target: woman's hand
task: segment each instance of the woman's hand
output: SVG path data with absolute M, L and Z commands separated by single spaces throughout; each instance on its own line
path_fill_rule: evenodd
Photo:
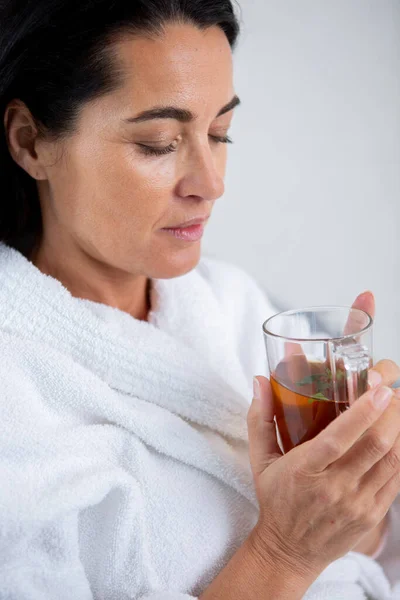
M 312 440 L 302 444 L 283 456 L 277 443 L 271 388 L 268 379 L 259 376 L 259 395 L 255 397 L 248 413 L 249 451 L 255 486 L 260 508 L 259 520 L 251 536 L 252 546 L 256 555 L 265 563 L 279 564 L 303 577 L 313 573 L 317 577 L 329 564 L 360 544 L 363 538 L 380 524 L 400 490 L 400 449 L 398 440 L 400 429 L 400 393 L 397 398 L 391 389 L 380 387 L 370 390 Z
M 370 372 L 369 382 L 371 387 L 374 388 L 382 384 L 390 387 L 394 383 L 400 378 L 400 369 L 397 364 L 389 360 L 382 360 L 377 363 Z M 369 556 L 373 556 L 378 551 L 385 533 L 387 524 L 387 515 L 382 522 L 373 530 L 367 534 L 353 549 L 353 551 L 365 554 Z M 396 444 L 400 455 L 400 435 Z
M 369 377 L 369 383 L 372 388 L 382 385 L 390 386 L 400 378 L 400 368 L 392 361 L 388 360 L 384 360 L 377 363 L 370 372 Z M 357 552 L 372 556 L 376 553 L 380 546 L 386 529 L 387 519 L 387 515 L 384 520 L 373 530 L 367 534 L 353 550 Z M 374 318 L 376 312 L 374 295 L 370 292 L 365 292 L 357 297 L 352 307 L 364 310 Z

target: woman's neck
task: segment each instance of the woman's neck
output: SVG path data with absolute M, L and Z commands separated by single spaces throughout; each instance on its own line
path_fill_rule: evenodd
M 103 264 L 84 254 L 63 253 L 61 257 L 52 248 L 50 253 L 43 245 L 33 250 L 28 258 L 42 273 L 49 275 L 60 281 L 72 296 L 108 305 L 116 308 L 129 314 L 136 319 L 147 322 L 151 309 L 151 279 L 144 276 L 133 276 Z

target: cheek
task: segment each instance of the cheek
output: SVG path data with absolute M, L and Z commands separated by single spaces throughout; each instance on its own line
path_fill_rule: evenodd
M 111 229 L 121 235 L 134 231 L 136 236 L 144 237 L 151 232 L 151 228 L 159 221 L 168 210 L 173 195 L 175 171 L 173 161 L 154 160 L 144 157 L 139 157 L 132 147 L 126 144 L 108 148 L 107 152 L 96 152 L 84 161 L 80 159 L 80 164 L 86 166 L 79 169 L 79 180 L 80 196 L 85 202 L 89 201 L 87 213 L 89 218 L 95 220 L 100 228 Z

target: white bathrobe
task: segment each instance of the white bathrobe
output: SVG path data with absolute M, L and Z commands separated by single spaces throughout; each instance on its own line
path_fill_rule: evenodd
M 249 462 L 246 418 L 252 395 L 252 376 L 268 373 L 262 336 L 262 322 L 275 312 L 255 282 L 238 268 L 204 257 L 196 269 L 181 278 L 153 281 L 151 321 L 142 323 L 116 308 L 74 297 L 55 279 L 42 273 L 20 253 L 0 243 L 0 600 L 178 600 L 198 597 L 224 567 L 257 522 L 258 508 Z M 369 597 L 386 600 L 394 594 L 379 563 L 353 552 L 330 566 L 307 592 L 307 600 L 357 600 Z

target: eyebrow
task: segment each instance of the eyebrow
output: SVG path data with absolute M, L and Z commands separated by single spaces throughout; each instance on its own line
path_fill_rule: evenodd
M 166 107 L 156 107 L 142 112 L 135 117 L 124 119 L 124 122 L 131 123 L 140 123 L 146 121 L 160 119 L 173 119 L 183 123 L 187 123 L 196 119 L 196 115 L 190 111 L 172 106 L 168 106 Z M 232 110 L 241 103 L 241 102 L 238 96 L 234 96 L 232 100 L 219 111 L 217 118 Z

